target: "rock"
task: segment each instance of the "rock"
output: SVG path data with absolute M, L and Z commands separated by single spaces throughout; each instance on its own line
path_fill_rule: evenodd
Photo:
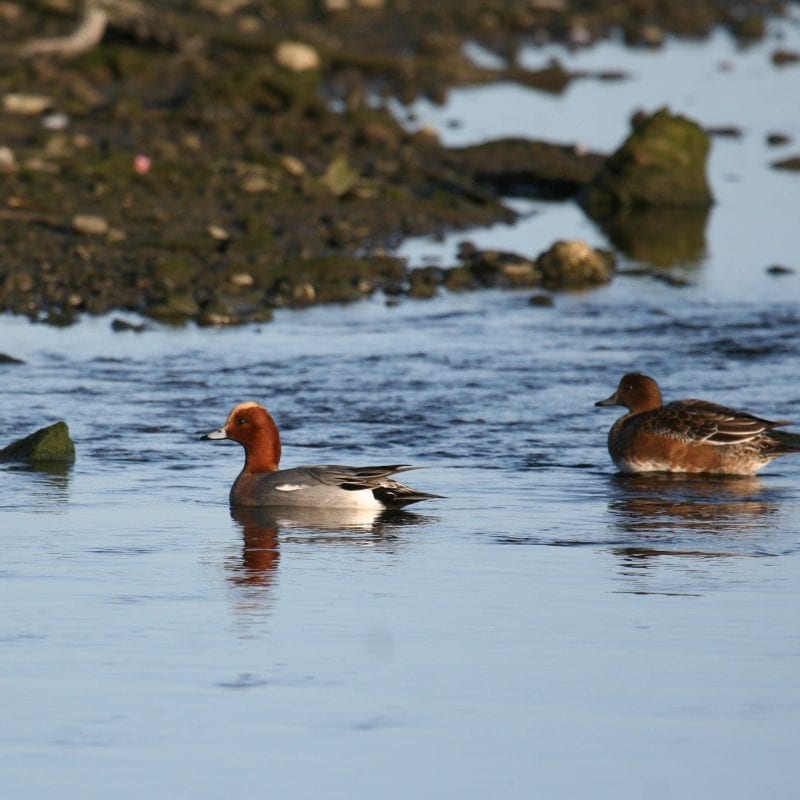
M 163 302 L 154 305 L 146 311 L 150 317 L 169 323 L 180 323 L 197 316 L 200 311 L 200 306 L 189 291 L 178 290 L 168 293 Z
M 572 146 L 555 145 L 546 142 L 514 138 L 505 138 L 450 151 L 448 158 L 458 172 L 471 174 L 482 185 L 487 185 L 500 195 L 525 197 L 564 198 L 574 195 L 593 180 L 605 163 L 606 157 L 598 153 L 583 152 Z
M 408 294 L 411 297 L 417 299 L 429 299 L 435 297 L 442 282 L 442 271 L 436 267 L 423 267 L 412 271 L 410 275 Z
M 132 323 L 120 318 L 114 318 L 111 322 L 111 327 L 113 331 L 117 332 L 130 331 L 138 333 L 146 331 L 149 327 L 144 323 Z
M 210 224 L 207 229 L 207 232 L 210 237 L 218 241 L 226 241 L 230 239 L 230 235 L 224 227 L 214 224 Z
M 529 305 L 539 307 L 554 307 L 554 301 L 552 296 L 542 293 L 538 293 L 531 296 L 528 301 Z
M 468 245 L 460 247 L 459 258 L 466 264 L 475 280 L 480 286 L 507 288 L 538 286 L 541 282 L 542 275 L 533 261 L 516 253 L 490 250 L 478 250 Z M 449 276 L 448 284 L 452 282 L 454 276 Z
M 582 240 L 556 241 L 552 247 L 537 258 L 536 265 L 541 275 L 541 282 L 544 287 L 551 289 L 574 289 L 607 283 L 612 279 L 614 271 L 614 257 L 609 251 L 592 248 Z
M 253 276 L 247 272 L 237 272 L 230 274 L 228 281 L 234 286 L 238 288 L 249 288 L 253 286 L 255 282 Z
M 767 144 L 772 147 L 777 146 L 781 146 L 790 143 L 792 139 L 788 134 L 781 132 L 770 132 L 767 136 Z
M 779 169 L 795 171 L 800 170 L 800 155 L 799 155 L 772 162 L 770 166 L 774 169 Z
M 24 363 L 23 361 L 5 353 L 0 352 L 0 364 L 20 364 Z
M 766 272 L 771 275 L 780 276 L 791 275 L 795 273 L 794 268 L 787 266 L 778 264 L 774 264 L 767 267 Z
M 106 219 L 97 215 L 79 214 L 73 217 L 72 222 L 72 227 L 75 232 L 85 235 L 95 236 L 96 235 L 103 235 L 107 233 L 109 229 L 109 225 Z
M 351 166 L 346 157 L 340 156 L 332 161 L 321 178 L 321 181 L 335 197 L 342 197 L 348 193 L 356 184 L 359 178 L 358 172 Z
M 298 158 L 288 154 L 283 156 L 280 160 L 281 165 L 288 174 L 294 177 L 300 177 L 304 176 L 306 172 L 306 168 L 303 162 Z
M 63 421 L 59 421 L 9 445 L 0 451 L 0 460 L 25 461 L 31 462 L 48 461 L 73 462 L 75 458 L 75 446 L 70 436 L 67 424 Z
M 773 52 L 771 59 L 773 64 L 777 66 L 784 66 L 800 62 L 800 52 L 782 49 L 778 49 Z
M 582 203 L 592 217 L 603 216 L 617 209 L 694 207 L 707 208 L 714 202 L 706 176 L 706 163 L 709 150 L 709 137 L 698 124 L 683 116 L 671 114 L 665 107 L 650 116 L 637 115 L 633 123 L 633 131 L 623 144 L 606 162 L 583 194 Z
M 13 150 L 6 146 L 0 146 L 0 170 L 7 172 L 14 172 L 17 168 L 17 164 L 15 154 Z
M 52 106 L 53 100 L 46 96 L 18 93 L 8 93 L 3 98 L 3 108 L 6 112 L 16 114 L 34 116 L 42 113 Z
M 282 67 L 293 72 L 302 72 L 319 68 L 321 61 L 316 49 L 309 45 L 299 42 L 285 41 L 278 45 L 275 52 L 275 60 Z

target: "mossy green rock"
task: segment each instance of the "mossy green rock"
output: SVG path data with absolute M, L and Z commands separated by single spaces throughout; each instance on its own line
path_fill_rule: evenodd
M 24 438 L 17 440 L 0 451 L 0 460 L 27 461 L 31 462 L 46 461 L 73 462 L 75 458 L 75 446 L 70 436 L 67 424 L 63 420 L 43 428 Z
M 583 200 L 584 205 L 592 216 L 601 216 L 622 208 L 691 207 L 709 207 L 714 201 L 706 176 L 706 165 L 710 144 L 709 137 L 698 124 L 683 116 L 671 114 L 668 109 L 662 108 L 651 116 L 639 116 L 634 120 L 632 133 L 619 149 L 610 157 L 586 191 Z

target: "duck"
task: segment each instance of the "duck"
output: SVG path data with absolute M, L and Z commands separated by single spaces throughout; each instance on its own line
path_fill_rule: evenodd
M 613 424 L 608 435 L 608 449 L 614 464 L 624 473 L 666 472 L 671 473 L 698 473 L 739 476 L 753 475 L 776 458 L 787 454 L 800 452 L 800 434 L 774 430 L 792 423 L 786 420 L 773 421 L 708 401 L 695 399 L 679 400 L 664 404 L 660 388 L 656 380 L 642 373 L 628 373 L 622 377 L 616 391 L 609 397 L 594 404 L 599 407 L 620 405 L 629 410 Z
M 201 436 L 203 440 L 231 440 L 242 445 L 245 452 L 245 464 L 230 490 L 229 499 L 231 507 L 265 507 L 269 506 L 344 509 L 396 509 L 424 500 L 437 499 L 441 496 L 411 488 L 393 479 L 391 475 L 418 468 L 407 465 L 389 465 L 357 467 L 331 464 L 301 466 L 280 470 L 281 442 L 277 424 L 267 409 L 254 400 L 237 404 L 231 411 L 223 427 Z

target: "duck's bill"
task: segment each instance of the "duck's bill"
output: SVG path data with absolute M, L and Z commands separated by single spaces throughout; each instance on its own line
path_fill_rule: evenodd
M 614 394 L 607 398 L 603 400 L 597 401 L 594 405 L 597 407 L 613 406 L 618 404 L 617 395 L 615 392 Z
M 228 437 L 225 428 L 221 428 L 214 431 L 208 433 L 201 436 L 201 440 L 208 440 L 227 439 Z

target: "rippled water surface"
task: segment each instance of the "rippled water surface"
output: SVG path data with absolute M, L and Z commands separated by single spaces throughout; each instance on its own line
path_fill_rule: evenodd
M 689 286 L 675 287 L 647 277 L 621 276 L 601 291 L 557 297 L 553 308 L 532 307 L 525 292 L 457 294 L 388 308 L 380 297 L 357 305 L 280 313 L 272 325 L 234 330 L 155 329 L 143 334 L 110 332 L 108 319 L 90 319 L 64 331 L 0 319 L 1 349 L 25 360 L 24 365 L 1 365 L 0 442 L 5 443 L 61 418 L 68 421 L 79 452 L 74 468 L 52 474 L 5 464 L 0 472 L 2 725 L 0 729 L 0 768 L 9 798 L 235 797 L 250 791 L 272 797 L 386 798 L 675 797 L 796 797 L 800 654 L 800 458 L 779 460 L 753 480 L 622 478 L 611 466 L 604 440 L 616 411 L 593 407 L 631 367 L 659 377 L 667 397 L 698 395 L 777 418 L 800 418 L 798 276 L 768 276 L 762 259 L 743 261 L 726 280 L 714 233 L 706 261 L 693 267 Z M 241 464 L 241 449 L 232 443 L 199 441 L 199 434 L 220 426 L 235 401 L 264 400 L 283 429 L 284 464 L 409 462 L 426 467 L 407 482 L 447 497 L 378 519 L 230 512 L 226 493 Z M 760 228 L 760 197 L 751 195 L 748 219 L 723 229 L 734 250 Z M 790 264 L 796 256 L 796 234 L 787 227 L 770 256 Z M 726 184 L 715 184 L 720 219 L 727 219 Z M 795 195 L 798 179 L 780 176 Z

